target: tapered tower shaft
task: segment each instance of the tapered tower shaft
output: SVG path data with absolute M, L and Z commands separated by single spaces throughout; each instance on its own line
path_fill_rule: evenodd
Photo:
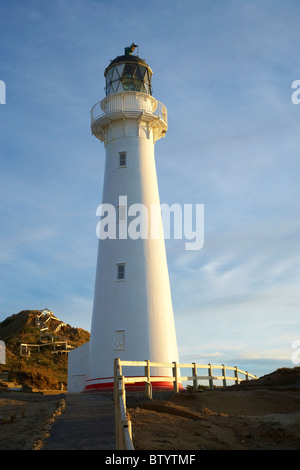
M 92 108 L 92 133 L 105 144 L 106 154 L 102 204 L 100 210 L 99 241 L 90 342 L 88 375 L 85 390 L 110 390 L 113 385 L 113 362 L 116 357 L 126 360 L 164 362 L 169 363 L 178 360 L 177 345 L 167 263 L 160 211 L 160 204 L 155 162 L 154 147 L 157 140 L 164 136 L 167 130 L 167 112 L 165 107 L 152 96 L 151 82 L 152 72 L 149 66 L 137 56 L 125 55 L 113 60 L 105 71 L 107 96 Z M 173 383 L 168 379 L 172 374 L 171 369 L 151 370 L 151 375 L 163 376 L 165 380 L 155 383 L 152 387 L 171 388 Z

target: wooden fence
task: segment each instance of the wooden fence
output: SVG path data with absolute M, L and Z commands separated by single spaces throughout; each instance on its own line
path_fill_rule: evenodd
M 151 376 L 151 367 L 159 368 L 160 367 L 172 369 L 172 377 L 168 377 L 168 381 L 173 382 L 173 389 L 175 393 L 179 392 L 181 382 L 192 381 L 194 391 L 198 390 L 198 381 L 208 381 L 210 389 L 214 389 L 214 381 L 222 380 L 222 386 L 227 386 L 227 381 L 233 380 L 237 385 L 241 380 L 257 379 L 257 376 L 241 370 L 237 367 L 232 367 L 223 365 L 214 365 L 208 364 L 206 365 L 193 363 L 189 364 L 173 362 L 174 363 L 162 363 L 150 362 L 149 360 L 143 361 L 121 361 L 119 357 L 114 363 L 114 392 L 115 414 L 115 422 L 116 444 L 117 450 L 134 450 L 132 439 L 131 422 L 126 413 L 126 392 L 125 390 L 126 384 L 144 382 L 145 386 L 145 396 L 152 399 L 152 382 L 166 381 L 166 377 L 159 377 Z M 122 366 L 139 367 L 144 367 L 145 372 L 145 376 L 125 377 L 122 373 Z M 178 372 L 183 369 L 191 369 L 192 376 L 183 376 Z M 207 375 L 198 375 L 199 369 L 207 369 Z M 222 374 L 218 376 L 212 372 L 215 370 L 220 370 Z M 232 371 L 234 375 L 228 375 L 225 371 Z
M 122 363 L 119 359 L 115 359 L 114 366 L 114 393 L 115 415 L 115 430 L 116 450 L 134 450 L 132 439 L 131 422 L 127 415 L 126 408 L 126 399 L 125 388 L 126 378 L 122 374 Z

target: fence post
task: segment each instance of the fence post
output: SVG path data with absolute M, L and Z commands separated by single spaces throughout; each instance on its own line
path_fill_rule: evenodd
M 148 360 L 146 360 L 145 373 L 146 378 L 147 376 L 147 380 L 145 383 L 145 394 L 147 398 L 152 398 L 152 389 L 150 379 L 150 361 Z
M 117 360 L 115 357 L 114 362 L 114 398 L 113 396 L 114 400 L 115 405 L 116 404 L 117 392 L 117 386 L 118 382 L 117 373 Z
M 115 430 L 116 448 L 119 449 L 119 445 L 120 445 L 119 441 L 120 437 L 119 428 L 120 416 L 119 395 L 119 378 L 117 375 L 117 367 L 115 368 L 114 385 L 114 394 L 115 414 Z M 116 365 L 116 361 L 118 360 L 115 360 L 115 367 Z
M 222 364 L 223 376 L 223 386 L 225 387 L 227 386 L 226 377 L 226 368 L 224 364 Z
M 130 419 L 128 419 L 128 430 L 131 441 L 132 441 L 132 424 Z
M 173 387 L 174 388 L 174 392 L 177 393 L 179 392 L 178 377 L 178 365 L 176 361 L 174 362 L 173 363 L 173 375 L 175 379 Z
M 239 367 L 235 366 L 234 377 L 235 375 L 235 382 L 237 386 L 239 383 L 238 372 L 238 368 Z
M 119 392 L 118 394 L 119 386 L 119 378 L 122 374 L 122 368 L 120 358 L 115 358 L 114 361 L 114 391 L 115 391 L 114 395 L 114 399 L 115 401 L 118 400 Z
M 192 373 L 193 377 L 193 381 L 194 391 L 197 391 L 198 389 L 197 371 L 197 365 L 195 361 L 194 363 L 191 364 L 193 364 Z
M 212 369 L 212 365 L 210 364 L 208 364 L 208 371 L 209 381 L 209 385 L 210 389 L 213 389 L 213 384 Z
M 124 426 L 126 419 L 126 398 L 125 385 L 123 376 L 121 376 L 119 380 L 119 393 L 118 400 L 119 404 L 118 419 L 118 445 L 117 450 L 125 450 L 125 445 Z

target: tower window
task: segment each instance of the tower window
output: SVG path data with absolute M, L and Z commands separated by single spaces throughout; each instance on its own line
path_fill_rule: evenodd
M 125 280 L 125 264 L 123 263 L 121 264 L 117 264 L 117 280 Z
M 125 350 L 125 330 L 115 330 L 115 350 Z
M 119 167 L 125 167 L 127 162 L 126 159 L 126 152 L 122 152 L 120 153 L 119 154 Z
M 122 206 L 118 206 L 117 217 L 117 223 L 125 222 L 126 220 L 126 209 L 127 209 L 126 205 L 120 205 Z

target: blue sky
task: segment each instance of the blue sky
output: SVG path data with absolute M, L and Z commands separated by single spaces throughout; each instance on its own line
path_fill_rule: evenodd
M 2 0 L 0 4 L 0 79 L 6 83 L 6 105 L 0 105 L 0 321 L 20 310 L 50 308 L 59 317 L 74 326 L 90 329 L 97 249 L 96 208 L 101 203 L 105 148 L 90 132 L 90 108 L 104 97 L 104 68 L 132 42 L 139 44 L 139 54 L 153 70 L 153 95 L 167 106 L 169 126 L 166 138 L 157 142 L 155 150 L 161 203 L 205 204 L 205 242 L 202 251 L 186 251 L 182 240 L 167 240 L 166 244 L 179 351 L 181 361 L 234 365 L 260 376 L 282 366 L 293 367 L 291 342 L 299 339 L 300 272 L 299 215 L 300 203 L 299 134 L 300 106 L 292 103 L 292 81 L 299 79 L 300 5 L 297 0 L 186 0 L 133 1 L 72 0 L 34 1 Z

